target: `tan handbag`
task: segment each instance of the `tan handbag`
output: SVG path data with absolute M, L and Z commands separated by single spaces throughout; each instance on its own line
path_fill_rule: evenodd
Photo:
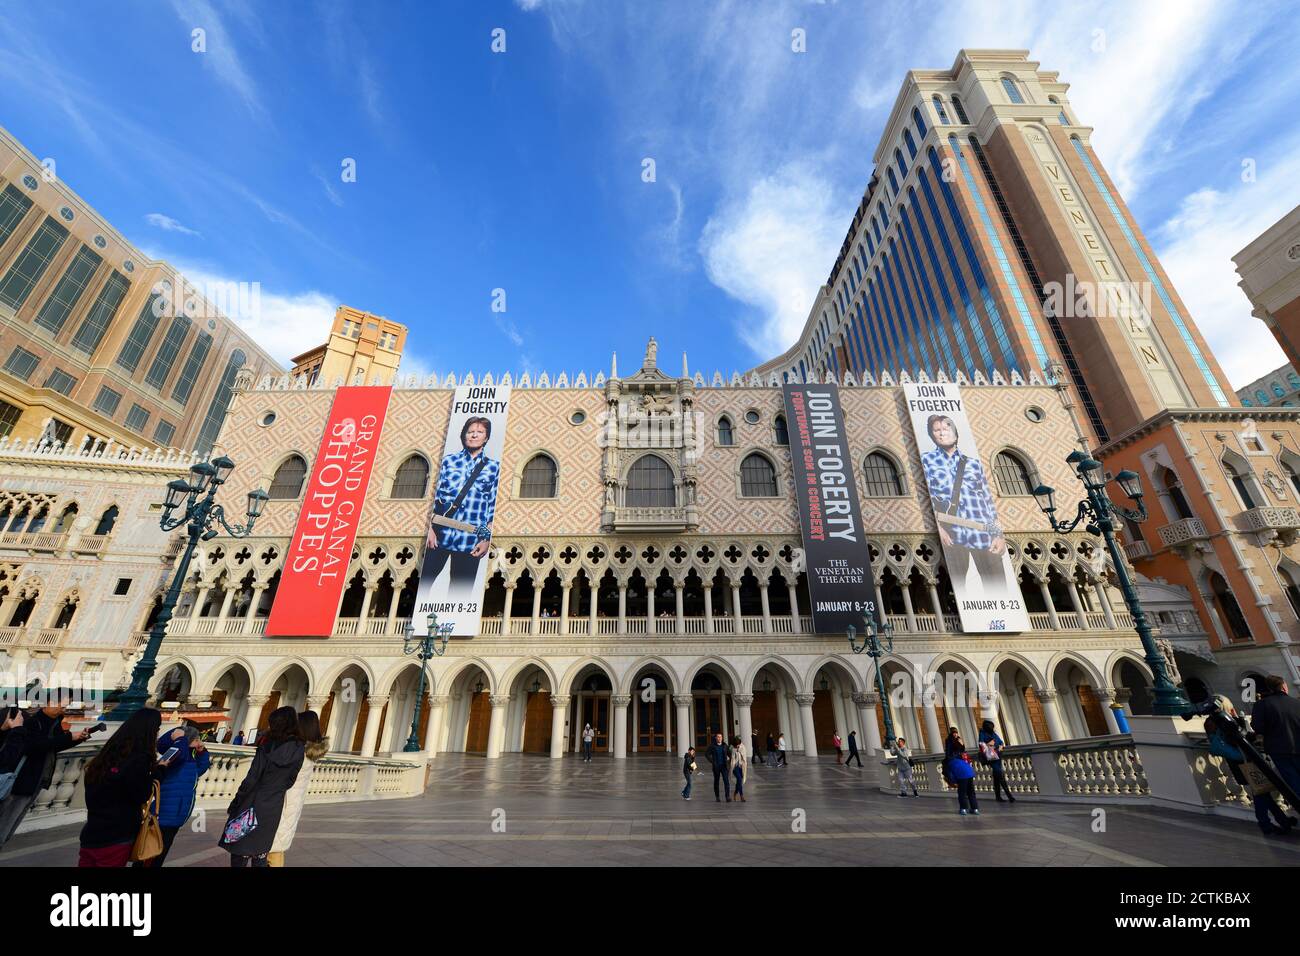
M 164 842 L 158 819 L 158 809 L 160 802 L 160 783 L 155 780 L 152 785 L 152 794 L 142 807 L 141 814 L 141 825 L 131 850 L 130 861 L 149 861 L 161 855 L 164 848 Z

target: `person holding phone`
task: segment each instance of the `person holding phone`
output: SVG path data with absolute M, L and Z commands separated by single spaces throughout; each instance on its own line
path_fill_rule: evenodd
M 163 865 L 178 831 L 187 822 L 195 806 L 198 779 L 209 770 L 211 758 L 196 727 L 186 726 L 166 732 L 158 739 L 156 747 L 159 753 L 161 791 L 159 809 L 159 825 L 163 838 L 163 852 L 153 860 L 134 863 L 137 866 L 159 867 Z
M 162 717 L 161 712 L 152 708 L 143 708 L 125 719 L 100 751 L 86 766 L 84 773 L 87 819 L 81 831 L 78 867 L 87 868 L 126 867 L 132 847 L 141 826 L 141 807 L 151 798 L 153 782 L 168 765 L 159 762 L 155 744 Z
M 47 706 L 22 714 L 21 721 L 11 715 L 7 721 L 12 725 L 9 734 L 20 734 L 21 744 L 7 742 L 4 758 L 14 766 L 0 766 L 0 772 L 18 772 L 11 793 L 0 804 L 0 849 L 10 839 L 40 792 L 51 785 L 58 753 L 86 740 L 91 733 L 85 729 L 73 735 L 63 728 L 65 708 L 61 706 Z

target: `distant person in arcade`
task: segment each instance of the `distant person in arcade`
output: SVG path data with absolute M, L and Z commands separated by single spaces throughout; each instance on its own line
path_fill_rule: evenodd
M 432 558 L 424 561 L 421 587 L 433 585 L 450 560 L 451 578 L 448 594 L 472 589 L 476 581 L 479 561 L 488 553 L 501 463 L 487 456 L 485 449 L 490 438 L 492 423 L 487 417 L 469 417 L 460 431 L 462 449 L 443 458 L 439 470 L 434 502 L 426 543 Z
M 947 554 L 950 575 L 954 581 L 965 581 L 971 561 L 983 586 L 996 581 L 1000 587 L 1007 581 L 1004 560 L 1006 543 L 989 489 L 986 474 L 978 458 L 965 456 L 958 450 L 959 431 L 952 417 L 936 414 L 928 417 L 926 429 L 936 448 L 922 454 L 922 464 L 932 501 L 940 538 Z

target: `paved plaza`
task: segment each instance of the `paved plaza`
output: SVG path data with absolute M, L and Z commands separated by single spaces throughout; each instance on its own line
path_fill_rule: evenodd
M 599 754 L 590 765 L 571 755 L 558 762 L 541 756 L 512 754 L 490 762 L 477 755 L 443 754 L 436 759 L 427 792 L 418 798 L 307 806 L 287 861 L 290 866 L 620 865 L 871 865 L 1169 866 L 1192 865 L 1300 865 L 1300 839 L 1264 838 L 1253 825 L 1174 811 L 1109 807 L 1105 833 L 1093 833 L 1091 807 L 1020 803 L 1013 808 L 987 799 L 978 818 L 958 816 L 955 801 L 904 798 L 866 791 L 861 771 L 837 766 L 833 758 L 796 758 L 783 769 L 752 768 L 746 804 L 714 802 L 711 771 L 697 777 L 692 801 L 682 801 L 678 757 L 641 754 L 620 762 Z M 0 866 L 68 866 L 76 864 L 78 825 L 19 835 L 0 854 Z M 167 866 L 228 866 L 228 855 L 214 845 L 219 821 L 209 814 L 206 834 L 181 830 Z M 795 810 L 804 811 L 807 832 L 794 832 Z

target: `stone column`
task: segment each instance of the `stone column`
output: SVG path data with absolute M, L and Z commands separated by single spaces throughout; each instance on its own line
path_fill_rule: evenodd
M 245 714 L 244 729 L 245 740 L 247 740 L 250 733 L 256 730 L 262 709 L 270 698 L 269 695 L 257 695 L 249 694 L 245 699 L 247 703 L 247 709 Z
M 800 633 L 800 618 L 798 604 L 798 595 L 797 584 L 792 582 L 787 582 L 791 612 L 791 620 L 792 633 L 796 634 Z
M 361 756 L 366 757 L 373 757 L 376 752 L 376 748 L 380 721 L 383 710 L 389 700 L 388 696 L 367 695 L 368 707 L 366 724 L 364 732 Z
M 655 609 L 655 593 L 656 581 L 647 581 L 647 603 L 646 607 L 647 627 L 647 634 L 653 634 L 657 633 L 657 629 Z
M 1103 579 L 1092 583 L 1093 587 L 1103 611 L 1108 628 L 1113 630 L 1118 628 L 1112 605 Z
M 572 581 L 565 581 L 562 586 L 562 592 L 559 629 L 561 634 L 567 634 L 569 629 L 568 625 L 570 606 Z
M 363 599 L 359 614 L 359 620 L 357 634 L 361 635 L 365 634 L 365 622 L 368 618 L 369 610 L 377 585 L 368 582 L 364 588 Z
M 675 601 L 676 623 L 676 632 L 679 636 L 685 634 L 684 605 L 684 582 L 675 582 Z
M 1111 706 L 1115 699 L 1114 691 L 1108 688 L 1097 690 L 1096 693 L 1101 705 L 1110 735 L 1116 735 L 1121 733 L 1119 725 Z
M 505 585 L 505 601 L 502 613 L 502 635 L 508 635 L 511 633 L 512 623 L 512 607 L 516 585 L 512 582 Z
M 678 739 L 678 752 L 683 754 L 691 745 L 690 706 L 692 702 L 691 694 L 681 694 L 673 697 Z
M 859 718 L 866 740 L 866 750 L 869 755 L 874 755 L 883 749 L 875 707 L 878 698 L 878 694 L 868 693 L 853 693 L 852 699 L 858 710 Z
M 815 698 L 815 694 L 795 694 L 795 700 L 799 708 L 802 733 L 804 740 L 804 752 L 806 756 L 817 757 L 816 729 L 813 714 L 813 705 Z
M 218 615 L 219 620 L 224 620 L 229 616 L 229 612 L 235 595 L 235 591 L 228 587 L 224 590 L 223 599 Z
M 1048 585 L 1045 578 L 1037 582 L 1039 587 L 1041 596 L 1048 612 L 1050 625 L 1053 630 L 1060 630 L 1061 626 L 1057 612 L 1054 606 Z
M 761 611 L 763 619 L 763 633 L 768 634 L 774 633 L 772 623 L 768 590 L 770 583 L 769 579 L 769 583 L 765 584 L 760 587 L 761 606 Z
M 612 695 L 611 700 L 611 706 L 613 710 L 613 725 L 614 739 L 613 754 L 616 759 L 625 759 L 627 755 L 627 726 L 628 708 L 632 699 L 630 695 Z
M 1059 741 L 1069 739 L 1063 727 L 1058 704 L 1058 693 L 1054 690 L 1043 691 L 1035 690 L 1040 701 L 1052 740 Z
M 705 633 L 710 635 L 714 634 L 712 599 L 712 585 L 707 582 L 704 591 Z
M 394 579 L 386 621 L 386 627 L 385 634 L 392 635 L 395 631 L 395 622 L 397 613 L 397 609 L 400 601 L 401 589 L 397 585 L 397 581 Z
M 565 726 L 568 709 L 571 699 L 569 695 L 552 695 L 550 701 L 553 709 L 552 718 L 550 759 L 561 759 L 565 750 Z
M 588 611 L 589 619 L 589 634 L 594 635 L 598 632 L 598 609 L 597 605 L 598 591 L 598 581 L 588 580 L 589 598 L 589 607 Z
M 900 581 L 900 589 L 904 604 L 906 618 L 908 629 L 911 633 L 917 633 L 918 629 L 913 604 L 911 598 L 910 589 L 907 581 Z
M 740 597 L 740 584 L 732 582 L 731 585 L 731 595 L 732 613 L 734 624 L 735 633 L 739 635 L 743 633 L 743 626 Z
M 531 617 L 530 633 L 536 635 L 539 631 L 540 608 L 542 593 L 542 582 L 536 580 L 534 583 Z
M 932 610 L 935 616 L 936 622 L 936 628 L 939 633 L 946 633 L 946 625 L 937 586 L 934 582 L 927 582 L 927 588 Z
M 753 694 L 733 694 L 732 699 L 735 705 L 739 722 L 739 728 L 738 732 L 744 745 L 749 748 L 752 742 L 752 715 L 751 708 L 754 698 Z
M 191 614 L 191 618 L 196 620 L 202 616 L 202 609 L 207 596 L 210 591 L 210 586 L 204 586 L 197 589 L 196 593 L 196 597 Z
M 626 613 L 627 583 L 619 580 L 618 585 L 618 632 L 621 634 L 626 634 Z
M 428 757 L 432 758 L 437 754 L 447 703 L 449 699 L 449 695 L 429 695 L 429 715 L 423 747 Z
M 671 695 L 665 697 L 665 706 L 664 710 L 665 726 L 665 751 L 670 754 L 674 752 L 674 747 L 673 730 L 674 726 L 673 715 L 673 705 Z
M 922 694 L 922 707 L 927 739 L 927 751 L 943 753 L 944 743 L 944 734 L 939 725 L 935 705 L 936 692 L 932 684 L 925 688 Z
M 254 623 L 257 619 L 257 611 L 260 605 L 263 594 L 267 587 L 267 583 L 254 583 L 252 590 L 252 599 L 247 612 L 242 629 L 242 633 L 246 635 L 251 634 L 254 628 Z
M 308 709 L 316 713 L 318 717 L 329 700 L 329 695 L 308 695 L 306 699 L 307 710 Z
M 1080 629 L 1089 629 L 1086 612 L 1078 590 L 1077 582 L 1072 578 L 1067 581 L 1069 594 L 1074 611 L 1078 620 Z
M 511 699 L 509 695 L 492 694 L 489 698 L 491 708 L 487 750 L 485 755 L 487 759 L 495 759 L 501 756 L 504 743 L 506 710 L 508 704 Z

